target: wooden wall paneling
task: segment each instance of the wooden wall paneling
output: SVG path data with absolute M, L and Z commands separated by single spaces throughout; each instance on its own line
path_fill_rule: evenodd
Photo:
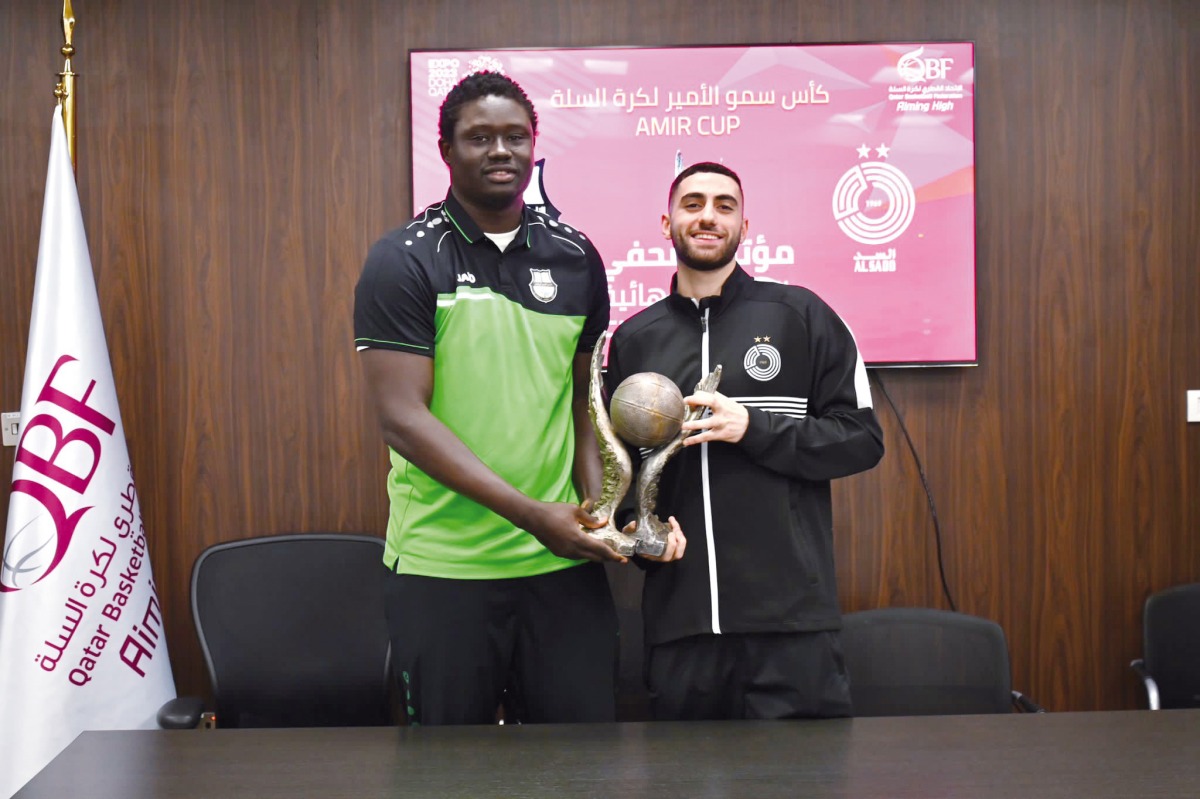
M 58 50 L 62 40 L 61 29 L 49 15 L 34 18 L 19 3 L 0 6 L 0 42 L 47 41 L 41 49 L 13 45 L 0 50 L 0 75 L 4 76 L 5 91 L 0 94 L 0 173 L 3 177 L 0 208 L 0 338 L 0 411 L 18 411 L 30 318 L 47 165 L 50 128 L 54 99 L 52 93 L 63 62 Z M 7 513 L 8 487 L 11 483 L 14 450 L 6 447 L 0 457 L 0 507 Z

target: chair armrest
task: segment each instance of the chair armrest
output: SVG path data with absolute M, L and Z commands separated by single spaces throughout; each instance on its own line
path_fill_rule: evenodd
M 1146 690 L 1149 709 L 1154 710 L 1160 709 L 1160 697 L 1156 682 L 1145 667 L 1144 660 L 1139 658 L 1132 661 L 1130 666 L 1142 680 Z
M 1014 690 L 1011 691 L 1012 697 L 1012 701 L 1015 707 L 1022 712 L 1031 713 L 1046 713 L 1045 708 L 1041 706 L 1020 692 Z
M 157 721 L 160 728 L 165 729 L 195 729 L 200 723 L 204 707 L 203 699 L 199 697 L 178 697 L 164 703 L 160 708 L 157 714 Z

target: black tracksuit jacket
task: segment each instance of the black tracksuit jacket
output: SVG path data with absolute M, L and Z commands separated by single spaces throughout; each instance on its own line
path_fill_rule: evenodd
M 627 320 L 612 337 L 606 381 L 610 393 L 627 375 L 647 371 L 660 372 L 675 381 L 685 396 L 690 395 L 701 377 L 720 364 L 723 371 L 718 391 L 748 407 L 749 427 L 738 444 L 719 442 L 682 448 L 667 465 L 661 478 L 657 516 L 675 515 L 688 541 L 685 558 L 668 564 L 648 564 L 643 596 L 646 642 L 651 645 L 703 633 L 801 632 L 839 629 L 840 619 L 834 563 L 830 480 L 872 468 L 883 456 L 882 432 L 872 408 L 865 368 L 849 329 L 828 305 L 806 288 L 756 281 L 737 266 L 718 296 L 696 302 L 675 293 Z

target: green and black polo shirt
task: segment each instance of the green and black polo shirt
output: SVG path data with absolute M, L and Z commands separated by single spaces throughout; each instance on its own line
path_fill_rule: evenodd
M 582 232 L 526 207 L 515 239 L 501 253 L 450 193 L 444 202 L 431 206 L 406 225 L 387 234 L 371 247 L 356 289 L 354 319 L 356 346 L 409 352 L 433 357 L 434 377 L 430 409 L 491 469 L 528 496 L 547 501 L 579 502 L 573 483 L 572 361 L 577 353 L 589 353 L 609 320 L 609 301 L 603 261 Z M 483 579 L 526 576 L 554 571 L 575 564 L 551 554 L 532 536 L 482 506 L 442 486 L 392 450 L 388 484 L 391 505 L 384 561 L 398 572 L 448 578 Z

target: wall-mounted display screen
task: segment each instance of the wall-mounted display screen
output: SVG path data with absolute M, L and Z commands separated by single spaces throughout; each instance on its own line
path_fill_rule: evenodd
M 504 72 L 522 86 L 538 110 L 539 130 L 535 151 L 539 169 L 525 198 L 588 234 L 606 261 L 614 326 L 667 293 L 675 266 L 675 252 L 660 230 L 669 186 L 679 169 L 696 161 L 721 161 L 742 177 L 749 230 L 737 260 L 754 278 L 806 286 L 821 296 L 848 322 L 869 365 L 968 365 L 976 363 L 974 119 L 974 45 L 966 41 L 863 44 L 462 51 L 414 51 L 411 55 L 412 195 L 414 211 L 443 199 L 449 176 L 437 148 L 437 115 L 447 91 L 467 73 L 486 69 Z

